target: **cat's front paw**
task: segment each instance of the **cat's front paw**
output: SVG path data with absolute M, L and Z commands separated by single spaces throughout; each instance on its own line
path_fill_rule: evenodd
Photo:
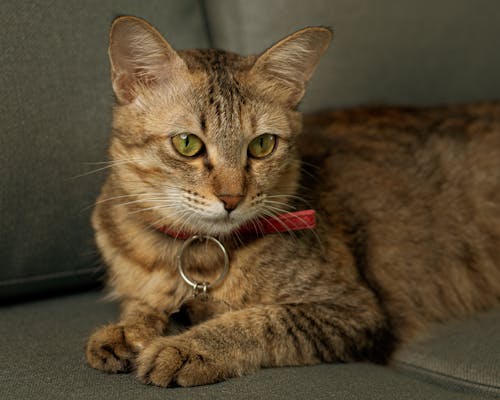
M 143 326 L 130 325 L 110 324 L 99 329 L 90 336 L 86 346 L 86 357 L 90 366 L 96 369 L 111 373 L 126 372 L 130 372 L 135 367 L 135 359 L 139 351 L 142 350 L 154 335 L 154 331 Z
M 138 367 L 137 371 L 138 377 L 143 383 L 165 387 L 170 386 L 193 386 L 214 383 L 229 377 L 228 371 L 220 361 L 216 362 L 210 355 L 209 352 L 194 348 L 191 343 L 177 337 L 164 337 L 156 339 L 139 354 L 137 361 Z

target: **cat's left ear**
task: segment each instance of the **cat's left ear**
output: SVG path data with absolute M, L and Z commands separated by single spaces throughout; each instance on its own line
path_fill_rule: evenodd
M 251 82 L 258 87 L 259 91 L 265 92 L 294 108 L 304 95 L 306 84 L 314 72 L 321 56 L 326 50 L 333 36 L 333 32 L 329 28 L 323 27 L 309 27 L 296 32 L 278 42 L 258 57 L 250 72 Z
M 113 89 L 120 104 L 126 104 L 133 101 L 142 86 L 149 86 L 162 81 L 174 81 L 187 71 L 187 67 L 182 59 L 156 29 L 144 20 L 133 16 L 124 16 L 114 20 L 110 31 L 109 54 Z

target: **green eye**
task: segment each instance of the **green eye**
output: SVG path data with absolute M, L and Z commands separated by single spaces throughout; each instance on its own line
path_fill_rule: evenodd
M 200 138 L 193 134 L 186 133 L 182 133 L 172 137 L 172 142 L 174 147 L 181 155 L 189 157 L 193 157 L 199 154 L 203 149 L 204 145 Z
M 264 134 L 257 137 L 251 141 L 248 147 L 248 152 L 251 157 L 256 158 L 263 158 L 271 154 L 275 147 L 277 142 L 276 135 L 270 134 Z

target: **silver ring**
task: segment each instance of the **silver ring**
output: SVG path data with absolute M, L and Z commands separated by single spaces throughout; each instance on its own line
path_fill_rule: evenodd
M 206 235 L 203 236 L 195 235 L 185 241 L 179 251 L 177 256 L 178 268 L 180 274 L 183 280 L 189 285 L 196 291 L 201 287 L 204 293 L 208 289 L 209 289 L 220 284 L 227 274 L 229 267 L 229 257 L 227 252 L 223 244 L 218 240 L 214 237 Z M 223 269 L 221 273 L 216 280 L 211 283 L 202 282 L 202 283 L 191 280 L 186 274 L 183 267 L 182 258 L 184 252 L 191 243 L 195 241 L 202 241 L 207 240 L 216 243 L 222 252 L 224 257 L 224 265 Z

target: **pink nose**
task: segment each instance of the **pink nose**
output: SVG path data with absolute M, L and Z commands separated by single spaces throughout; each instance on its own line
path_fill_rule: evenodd
M 220 195 L 216 196 L 221 200 L 224 205 L 224 207 L 228 212 L 232 211 L 237 208 L 238 205 L 242 200 L 244 196 L 242 195 L 229 195 L 224 194 Z

